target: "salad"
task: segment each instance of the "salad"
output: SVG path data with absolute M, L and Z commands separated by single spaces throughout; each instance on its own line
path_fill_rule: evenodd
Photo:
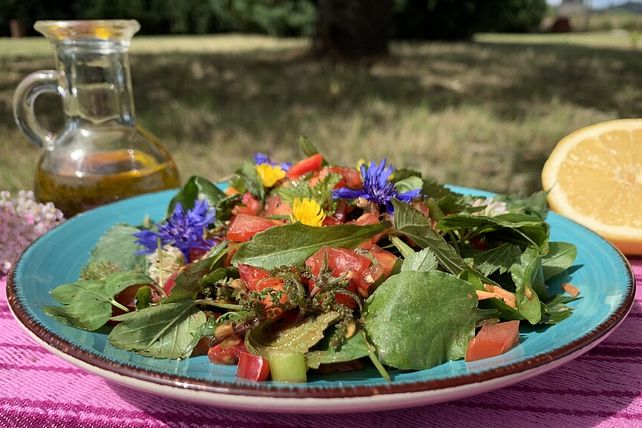
M 389 370 L 423 370 L 455 359 L 470 361 L 502 354 L 519 343 L 519 325 L 557 324 L 573 313 L 568 303 L 577 298 L 578 289 L 567 283 L 564 294 L 553 294 L 545 283 L 571 266 L 577 253 L 573 244 L 549 241 L 549 228 L 545 220 L 545 194 L 539 193 L 526 198 L 464 196 L 410 169 L 396 169 L 385 160 L 360 163 L 356 168 L 330 164 L 307 139 L 300 139 L 304 158 L 293 164 L 277 162 L 265 154 L 257 154 L 224 183 L 215 184 L 201 177 L 192 176 L 170 201 L 165 219 L 142 219 L 139 225 L 116 224 L 100 238 L 76 282 L 59 286 L 50 293 L 60 305 L 43 308 L 49 316 L 79 329 L 106 332 L 111 346 L 155 358 L 177 359 L 206 354 L 214 364 L 237 364 L 237 377 L 255 381 L 305 382 L 310 371 L 349 371 L 373 364 L 384 379 L 390 380 Z

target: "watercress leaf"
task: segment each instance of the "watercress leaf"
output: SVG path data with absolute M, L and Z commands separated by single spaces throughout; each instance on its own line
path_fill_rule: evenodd
M 496 195 L 493 199 L 498 202 L 505 202 L 508 211 L 514 213 L 522 213 L 536 216 L 541 219 L 545 218 L 547 211 L 547 200 L 548 192 L 544 191 L 540 191 L 532 194 L 532 195 L 525 197 L 517 195 Z
M 173 212 L 176 204 L 180 202 L 184 210 L 192 209 L 198 199 L 206 199 L 212 207 L 215 207 L 224 199 L 228 196 L 214 184 L 205 178 L 197 176 L 192 176 L 183 187 L 171 200 L 168 206 L 167 213 L 168 218 Z
M 514 264 L 510 270 L 512 279 L 516 287 L 516 292 L 517 308 L 521 315 L 533 325 L 539 323 L 542 316 L 540 300 L 535 288 L 544 289 L 542 265 L 541 264 L 541 257 L 537 248 L 529 247 L 522 254 L 519 262 Z
M 105 325 L 111 316 L 114 297 L 126 288 L 133 285 L 148 284 L 152 282 L 151 278 L 138 272 L 117 272 L 102 280 L 81 280 L 75 283 L 62 285 L 51 291 L 51 296 L 63 305 L 56 307 L 47 306 L 43 308 L 44 312 L 65 323 L 84 330 L 93 331 Z
M 140 247 L 135 243 L 136 239 L 133 234 L 140 230 L 132 226 L 121 224 L 117 224 L 111 228 L 101 237 L 96 245 L 92 250 L 88 262 L 80 276 L 86 279 L 100 279 L 115 271 L 142 270 L 145 262 L 144 256 L 136 254 Z M 99 269 L 100 266 L 108 267 L 108 269 Z M 92 275 L 88 274 L 93 271 Z
M 147 286 L 142 286 L 144 287 L 139 288 L 137 292 L 135 297 L 136 301 L 136 309 L 139 310 L 149 307 L 152 302 L 152 291 L 151 287 Z
M 121 315 L 113 319 L 121 322 L 110 332 L 109 341 L 115 347 L 126 350 L 134 351 L 143 355 L 158 358 L 166 358 L 170 359 L 185 358 L 189 356 L 195 344 L 194 335 L 206 321 L 205 313 L 199 309 L 193 302 L 187 301 L 155 306 Z
M 402 193 L 413 190 L 417 189 L 421 189 L 423 185 L 423 181 L 420 177 L 412 176 L 399 181 L 395 181 L 395 187 L 398 193 Z
M 417 177 L 421 179 L 423 177 L 422 176 L 421 172 L 407 168 L 402 168 L 394 171 L 394 173 L 392 177 L 393 182 L 399 182 L 411 177 Z M 422 182 L 422 186 L 419 187 L 423 187 L 423 180 Z
M 265 189 L 258 174 L 254 163 L 250 161 L 245 161 L 242 165 L 242 167 L 236 171 L 237 179 L 231 183 L 234 187 L 242 193 L 249 192 L 254 196 L 260 200 L 265 200 Z
M 203 284 L 202 279 L 216 268 L 222 265 L 226 251 L 226 245 L 220 244 L 212 250 L 209 257 L 187 265 L 176 277 L 174 286 L 170 295 L 163 299 L 161 303 L 167 303 L 176 302 L 184 300 L 192 300 L 196 297 L 197 293 L 201 291 Z
M 427 369 L 450 360 L 461 359 L 465 354 L 467 344 L 474 335 L 476 323 L 480 318 L 475 290 L 471 284 L 441 271 L 418 272 L 414 271 L 406 271 L 390 277 L 376 289 L 367 301 L 363 318 L 365 329 L 382 363 L 396 368 L 416 370 Z
M 427 197 L 431 197 L 437 200 L 447 196 L 453 196 L 459 198 L 462 196 L 452 191 L 443 185 L 432 179 L 424 179 L 421 193 Z
M 232 261 L 233 265 L 246 264 L 270 270 L 282 266 L 302 265 L 306 259 L 324 246 L 343 248 L 353 248 L 386 229 L 390 225 L 386 222 L 378 224 L 362 226 L 348 224 L 324 227 L 316 227 L 295 223 L 271 228 L 257 234 L 248 242 L 240 246 Z
M 435 270 L 438 264 L 437 259 L 435 255 L 432 250 L 428 248 L 425 248 L 421 250 L 412 254 L 405 258 L 401 267 L 401 271 L 428 271 Z
M 508 272 L 513 264 L 519 261 L 521 254 L 519 246 L 508 243 L 503 243 L 498 246 L 488 250 L 471 252 L 470 255 L 473 259 L 475 267 L 482 273 L 487 276 L 489 276 L 495 272 L 499 272 L 501 274 Z
M 368 345 L 363 335 L 364 334 L 356 333 L 342 345 L 340 349 L 336 350 L 331 347 L 321 350 L 311 351 L 306 354 L 306 359 L 308 367 L 318 369 L 321 364 L 328 364 L 352 361 L 368 356 L 369 352 Z
M 299 138 L 299 147 L 304 156 L 309 157 L 319 153 L 319 151 L 316 146 L 312 143 L 310 139 L 305 136 L 301 135 Z
M 423 248 L 429 248 L 433 251 L 439 262 L 446 270 L 455 275 L 459 275 L 462 271 L 470 269 L 469 267 L 456 251 L 456 249 L 447 243 L 444 238 L 432 229 L 431 220 L 423 215 L 422 213 L 410 206 L 397 200 L 393 200 L 394 212 L 394 223 L 397 231 L 413 240 L 417 244 Z
M 573 308 L 567 305 L 569 303 L 582 298 L 580 297 L 571 297 L 558 294 L 546 303 L 542 303 L 542 318 L 540 322 L 542 324 L 556 324 L 567 318 L 572 314 Z
M 547 280 L 552 277 L 561 273 L 572 266 L 577 254 L 577 249 L 573 244 L 562 242 L 549 242 L 549 250 L 542 260 L 544 279 Z
M 337 312 L 327 312 L 312 318 L 310 318 L 299 324 L 280 330 L 274 331 L 274 324 L 271 322 L 266 322 L 248 333 L 248 340 L 251 344 L 252 349 L 264 356 L 272 352 L 305 353 L 313 346 L 323 339 L 324 331 L 331 325 L 338 320 L 340 314 Z

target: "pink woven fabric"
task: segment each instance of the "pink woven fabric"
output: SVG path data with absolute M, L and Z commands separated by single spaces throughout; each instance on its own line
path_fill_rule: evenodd
M 6 303 L 5 284 L 3 280 L 0 284 L 0 427 L 155 427 L 176 426 L 187 427 L 224 426 L 279 427 L 307 426 L 333 428 L 339 426 L 512 426 L 540 428 L 544 426 L 575 427 L 600 426 L 642 426 L 642 317 L 641 292 L 628 318 L 608 339 L 588 353 L 574 361 L 540 376 L 500 390 L 449 403 L 387 412 L 352 415 L 289 415 L 253 413 L 194 405 L 146 394 L 113 384 L 73 366 L 52 355 L 33 342 L 12 318 Z M 642 286 L 642 259 L 632 260 L 638 283 Z

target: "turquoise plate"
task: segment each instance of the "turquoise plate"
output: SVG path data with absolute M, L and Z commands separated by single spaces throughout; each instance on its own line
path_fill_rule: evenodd
M 87 332 L 63 325 L 44 314 L 42 307 L 56 304 L 48 292 L 58 285 L 76 280 L 92 248 L 107 229 L 117 223 L 139 224 L 147 213 L 154 219 L 161 219 L 174 190 L 129 199 L 95 209 L 74 218 L 41 237 L 24 252 L 9 279 L 7 289 L 10 306 L 17 319 L 37 341 L 56 354 L 76 365 L 116 382 L 146 391 L 190 401 L 234 408 L 268 411 L 311 412 L 347 412 L 381 410 L 447 401 L 499 388 L 554 368 L 587 351 L 604 339 L 626 316 L 634 299 L 634 278 L 626 259 L 613 247 L 601 238 L 580 225 L 552 213 L 548 216 L 552 240 L 573 242 L 578 248 L 578 257 L 570 277 L 560 278 L 551 286 L 559 287 L 562 281 L 570 281 L 581 289 L 582 299 L 572 303 L 574 311 L 571 317 L 557 325 L 533 329 L 523 329 L 519 345 L 503 355 L 471 363 L 453 361 L 427 370 L 410 372 L 392 371 L 393 381 L 387 384 L 373 369 L 330 375 L 312 375 L 307 384 L 282 384 L 274 382 L 247 382 L 235 378 L 235 367 L 212 364 L 203 356 L 181 360 L 159 360 L 116 349 L 109 345 L 106 334 Z M 489 193 L 471 189 L 453 188 L 459 192 L 485 195 Z

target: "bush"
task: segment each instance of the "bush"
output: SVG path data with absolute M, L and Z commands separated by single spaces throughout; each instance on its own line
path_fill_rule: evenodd
M 470 38 L 475 32 L 486 31 L 506 31 L 521 32 L 528 31 L 536 27 L 545 15 L 547 9 L 546 0 L 486 0 L 482 1 L 470 0 L 453 1 L 449 0 L 395 0 L 394 7 L 394 22 L 393 37 L 405 39 L 463 39 Z

